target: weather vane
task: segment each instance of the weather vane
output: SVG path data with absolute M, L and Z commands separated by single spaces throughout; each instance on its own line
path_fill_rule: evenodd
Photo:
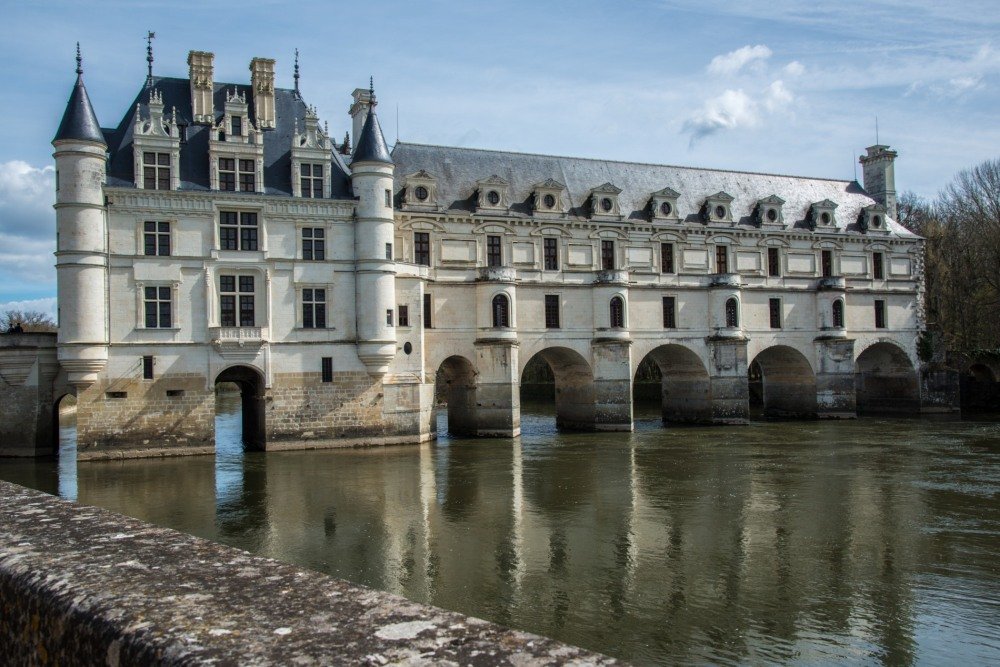
M 153 76 L 152 71 L 154 59 L 153 54 L 152 41 L 155 37 L 155 32 L 147 31 L 147 59 L 148 74 L 147 77 L 147 85 L 151 85 Z

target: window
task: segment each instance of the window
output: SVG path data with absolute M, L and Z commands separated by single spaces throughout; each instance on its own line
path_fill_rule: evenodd
M 171 288 L 167 286 L 145 286 L 144 291 L 144 302 L 145 328 L 172 328 L 172 311 Z
M 426 293 L 423 296 L 423 328 L 432 328 L 432 299 L 430 294 Z
M 242 116 L 231 116 L 231 122 L 232 136 L 242 136 Z
M 386 309 L 386 325 L 390 327 L 394 327 L 394 313 L 393 309 Z
M 425 232 L 416 232 L 414 235 L 414 259 L 416 264 L 426 266 L 430 266 L 430 246 L 429 233 Z
M 501 236 L 487 236 L 487 266 L 492 267 L 498 267 L 502 265 Z
M 821 257 L 822 277 L 832 277 L 833 273 L 833 253 L 829 250 L 822 250 Z
M 614 296 L 610 302 L 610 326 L 613 328 L 624 328 L 624 300 L 619 296 Z
M 145 221 L 144 224 L 144 254 L 147 256 L 170 256 L 170 226 L 168 222 Z
M 726 301 L 725 308 L 726 327 L 730 328 L 734 328 L 739 326 L 738 302 L 736 298 L 731 298 Z
M 545 295 L 544 306 L 545 326 L 549 329 L 556 329 L 560 328 L 560 300 L 559 295 Z
M 728 264 L 728 248 L 724 245 L 716 245 L 716 273 L 721 274 L 729 273 Z
M 300 165 L 300 176 L 301 196 L 305 198 L 323 198 L 323 186 L 324 166 L 320 164 L 304 163 Z
M 385 243 L 385 256 L 386 260 L 391 261 L 393 260 L 393 243 Z
M 770 328 L 775 329 L 780 329 L 782 325 L 781 300 L 778 298 L 769 298 L 769 320 Z
M 219 190 L 228 191 L 236 191 L 238 182 L 240 192 L 255 192 L 255 160 L 249 159 L 219 158 Z
M 832 307 L 832 323 L 835 328 L 844 328 L 844 305 L 843 301 L 838 299 L 833 302 Z
M 255 165 L 253 160 L 238 159 L 239 171 L 239 183 L 241 192 L 253 192 L 256 190 L 255 185 Z
M 325 260 L 325 229 L 321 228 L 302 228 L 302 260 L 321 261 Z
M 398 305 L 398 325 L 401 327 L 405 327 L 409 326 L 408 315 L 408 305 Z
M 170 153 L 143 152 L 143 188 L 151 190 L 170 190 Z
M 601 268 L 604 270 L 612 270 L 615 268 L 614 253 L 614 241 L 608 240 L 601 240 Z
M 236 191 L 236 175 L 235 160 L 231 158 L 219 158 L 219 189 L 223 191 Z
M 767 249 L 768 257 L 768 275 L 774 277 L 780 276 L 780 262 L 779 249 L 775 247 L 771 247 Z M 769 210 L 773 212 L 773 209 Z
M 500 201 L 500 196 L 498 192 L 494 190 L 492 190 L 487 193 L 487 199 L 488 203 L 492 206 L 497 206 Z
M 142 356 L 143 375 L 143 379 L 148 380 L 154 379 L 154 356 Z
M 422 202 L 427 200 L 429 196 L 429 192 L 426 187 L 422 186 L 416 186 L 414 193 L 417 200 Z
M 227 250 L 258 251 L 258 222 L 256 212 L 251 212 L 220 211 L 220 249 Z
M 543 248 L 544 270 L 558 270 L 558 239 L 556 238 L 547 237 L 543 239 Z
M 676 328 L 676 298 L 673 296 L 665 296 L 662 298 L 663 316 L 663 327 L 669 329 Z
M 242 326 L 255 327 L 254 276 L 220 275 L 220 326 L 229 327 Z
M 885 300 L 874 300 L 875 320 L 875 328 L 886 328 L 886 319 Z
M 333 379 L 333 361 L 332 357 L 321 357 L 321 379 L 323 383 L 330 383 Z
M 882 252 L 873 253 L 873 279 L 884 279 L 884 256 Z
M 392 203 L 391 190 L 386 188 L 384 191 L 384 202 L 386 207 L 391 207 Z
M 661 273 L 668 274 L 672 274 L 675 272 L 674 261 L 674 248 L 672 243 L 660 243 L 661 255 Z
M 506 295 L 502 294 L 498 294 L 493 298 L 492 305 L 492 321 L 493 327 L 497 327 L 506 328 L 510 326 L 509 307 L 509 301 Z
M 304 288 L 302 292 L 303 316 L 303 328 L 326 328 L 326 289 Z

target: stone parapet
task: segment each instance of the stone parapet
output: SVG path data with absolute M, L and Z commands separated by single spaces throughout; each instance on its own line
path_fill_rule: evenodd
M 551 640 L 421 604 L 133 519 L 99 508 L 82 506 L 6 482 L 0 482 L 0 629 L 4 658 L 14 664 L 147 664 L 170 665 L 210 664 L 373 664 L 616 665 L 612 659 Z

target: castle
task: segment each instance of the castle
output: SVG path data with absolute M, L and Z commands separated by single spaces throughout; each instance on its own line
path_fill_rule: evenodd
M 275 60 L 252 58 L 249 84 L 215 82 L 213 53 L 191 51 L 188 78 L 148 77 L 116 127 L 102 128 L 90 104 L 81 69 L 55 137 L 58 301 L 58 356 L 42 342 L 23 342 L 18 370 L 0 353 L 0 373 L 9 387 L 36 387 L 21 404 L 38 403 L 33 452 L 52 451 L 44 435 L 52 404 L 68 392 L 78 398 L 78 449 L 80 458 L 213 452 L 215 388 L 222 381 L 240 385 L 246 446 L 267 449 L 421 442 L 435 437 L 435 381 L 445 382 L 449 429 L 461 435 L 510 437 L 520 434 L 520 381 L 528 361 L 541 356 L 555 377 L 557 421 L 562 428 L 629 431 L 633 425 L 632 386 L 639 363 L 650 357 L 661 371 L 665 422 L 742 423 L 749 419 L 751 399 L 776 417 L 853 417 L 861 410 L 917 411 L 942 404 L 922 382 L 916 344 L 922 325 L 922 241 L 897 223 L 893 150 L 876 144 L 862 158 L 864 188 L 857 182 L 399 143 L 389 151 L 377 118 L 373 88 L 353 90 L 350 134 L 337 143 L 300 93 L 297 62 L 293 89 L 275 87 Z

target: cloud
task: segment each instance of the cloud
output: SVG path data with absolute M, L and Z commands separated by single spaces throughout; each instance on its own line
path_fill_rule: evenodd
M 784 66 L 783 70 L 788 76 L 795 77 L 800 76 L 804 73 L 805 69 L 804 65 L 798 61 L 792 61 Z
M 25 312 L 41 312 L 48 315 L 54 320 L 57 318 L 57 300 L 54 296 L 44 298 L 16 301 L 0 302 L 0 314 L 12 310 L 17 310 Z
M 735 74 L 745 67 L 762 62 L 771 57 L 772 53 L 771 49 L 764 45 L 757 45 L 751 46 L 747 45 L 731 52 L 714 57 L 708 66 L 708 72 L 715 75 L 731 75 Z
M 36 168 L 21 159 L 0 163 L 0 233 L 4 233 L 36 237 L 54 237 L 55 227 L 55 215 L 52 206 L 54 201 L 55 169 L 51 166 Z
M 758 99 L 753 98 L 741 89 L 729 89 L 717 96 L 706 101 L 702 108 L 690 117 L 683 123 L 682 132 L 691 135 L 691 144 L 714 133 L 744 127 L 753 127 L 760 122 L 764 113 L 771 114 L 785 109 L 794 101 L 794 97 L 781 80 L 776 80 L 761 92 Z
M 771 112 L 777 111 L 787 106 L 793 102 L 794 98 L 792 94 L 785 86 L 782 80 L 776 80 L 769 85 L 764 93 L 762 102 L 765 108 Z

